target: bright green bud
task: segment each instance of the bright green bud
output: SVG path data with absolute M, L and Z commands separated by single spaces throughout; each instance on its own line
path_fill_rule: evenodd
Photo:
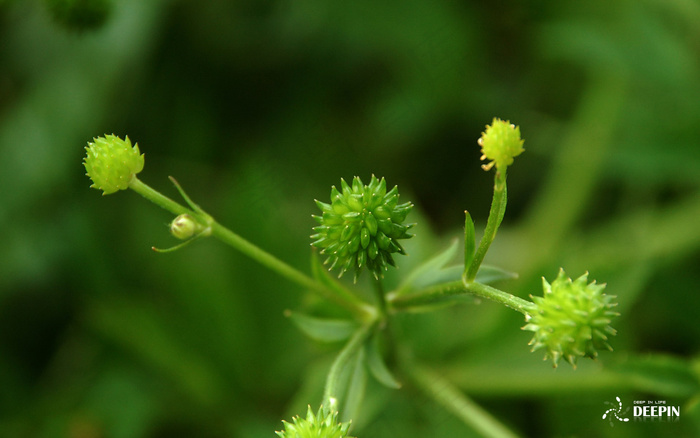
M 199 224 L 188 214 L 181 214 L 172 221 L 170 225 L 170 231 L 173 236 L 181 240 L 185 240 L 190 238 L 203 229 L 203 227 Z
M 397 186 L 387 192 L 384 177 L 380 181 L 373 175 L 369 185 L 364 185 L 359 177 L 355 177 L 351 186 L 341 179 L 342 193 L 333 186 L 331 192 L 331 204 L 315 201 L 322 212 L 322 216 L 312 216 L 321 224 L 312 229 L 316 232 L 311 237 L 314 241 L 312 245 L 321 249 L 321 254 L 328 255 L 325 264 L 330 264 L 330 270 L 338 266 L 341 276 L 352 267 L 355 271 L 355 280 L 365 266 L 378 279 L 382 276 L 388 265 L 395 266 L 392 253 L 406 254 L 398 240 L 413 237 L 407 232 L 414 224 L 402 225 L 413 206 L 411 203 L 398 204 L 399 195 Z
M 523 145 L 524 141 L 520 137 L 520 132 L 519 128 L 509 122 L 494 118 L 491 126 L 487 125 L 486 130 L 479 139 L 478 142 L 482 149 L 482 153 L 481 160 L 491 160 L 488 164 L 482 165 L 483 169 L 489 171 L 494 165 L 499 169 L 503 169 L 512 164 L 514 158 L 523 152 Z
M 537 308 L 526 317 L 527 324 L 522 329 L 536 332 L 530 343 L 533 351 L 545 348 L 545 360 L 551 358 L 555 368 L 562 357 L 575 367 L 578 357 L 596 358 L 598 349 L 606 349 L 612 351 L 612 347 L 608 344 L 608 337 L 617 333 L 609 324 L 612 318 L 620 314 L 611 310 L 617 303 L 612 302 L 616 297 L 604 294 L 605 284 L 599 285 L 594 282 L 588 284 L 588 272 L 573 281 L 567 277 L 563 268 L 551 285 L 543 278 L 544 297 L 531 297 Z
M 328 412 L 322 406 L 316 415 L 312 412 L 310 405 L 307 410 L 307 415 L 305 419 L 295 416 L 292 424 L 283 420 L 285 430 L 276 432 L 277 435 L 282 438 L 353 438 L 348 436 L 348 431 L 351 423 L 338 423 L 337 418 L 338 412 Z
M 97 137 L 86 146 L 87 155 L 84 159 L 84 165 L 93 183 L 91 187 L 102 190 L 104 195 L 127 189 L 131 180 L 144 168 L 144 156 L 140 153 L 137 143 L 132 146 L 128 136 L 123 140 L 113 135 L 106 135 L 102 137 Z

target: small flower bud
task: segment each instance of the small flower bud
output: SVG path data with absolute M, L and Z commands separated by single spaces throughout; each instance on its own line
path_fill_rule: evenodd
M 523 145 L 524 141 L 520 137 L 520 132 L 519 128 L 509 122 L 494 118 L 491 126 L 487 125 L 486 130 L 479 139 L 478 142 L 482 149 L 482 153 L 481 160 L 492 160 L 489 163 L 482 165 L 482 169 L 489 171 L 494 165 L 499 169 L 503 169 L 512 164 L 514 158 L 523 152 Z
M 387 192 L 384 177 L 380 181 L 373 175 L 369 185 L 364 185 L 359 177 L 354 178 L 351 186 L 341 179 L 342 193 L 333 186 L 331 192 L 331 204 L 315 201 L 322 212 L 322 216 L 312 216 L 321 224 L 313 228 L 316 233 L 310 237 L 315 240 L 312 245 L 322 249 L 320 253 L 328 256 L 325 264 L 330 263 L 330 269 L 339 267 L 341 277 L 349 268 L 354 268 L 356 279 L 363 268 L 367 267 L 377 278 L 381 278 L 388 265 L 396 266 L 391 253 L 406 254 L 398 240 L 413 237 L 407 232 L 414 224 L 402 225 L 413 206 L 411 203 L 398 204 L 399 195 L 397 186 Z
M 170 225 L 170 231 L 173 236 L 181 240 L 185 240 L 190 238 L 195 235 L 196 232 L 201 231 L 202 227 L 188 214 L 181 214 L 172 221 Z
M 113 135 L 106 135 L 102 137 L 98 137 L 86 147 L 87 155 L 84 159 L 84 165 L 93 183 L 91 187 L 102 190 L 104 195 L 127 189 L 133 177 L 143 170 L 144 164 L 144 156 L 140 153 L 137 143 L 132 146 L 128 136 L 123 140 Z
M 328 412 L 325 408 L 321 407 L 316 415 L 311 411 L 311 407 L 308 405 L 306 418 L 304 419 L 297 416 L 293 418 L 293 424 L 283 420 L 285 430 L 276 432 L 277 435 L 282 438 L 353 438 L 348 436 L 348 431 L 351 423 L 338 423 L 337 416 L 339 412 Z
M 596 358 L 598 349 L 613 350 L 606 340 L 617 333 L 609 324 L 612 318 L 620 314 L 611 310 L 617 303 L 612 302 L 615 297 L 603 293 L 606 284 L 598 285 L 594 282 L 587 284 L 587 272 L 572 282 L 562 269 L 551 285 L 543 278 L 544 297 L 531 297 L 536 305 L 536 310 L 526 317 L 527 324 L 521 329 L 536 332 L 530 343 L 533 351 L 545 348 L 545 359 L 551 358 L 556 368 L 561 357 L 575 367 L 578 357 Z

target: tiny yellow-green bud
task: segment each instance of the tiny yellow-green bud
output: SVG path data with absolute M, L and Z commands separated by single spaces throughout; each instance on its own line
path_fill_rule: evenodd
M 201 229 L 201 226 L 188 214 L 181 214 L 172 221 L 170 225 L 170 231 L 173 236 L 181 240 L 185 240 L 191 238 L 195 233 Z
M 84 159 L 84 165 L 93 183 L 91 187 L 102 190 L 104 195 L 127 189 L 132 179 L 144 168 L 144 156 L 140 152 L 137 144 L 132 145 L 127 135 L 124 140 L 114 135 L 107 135 L 95 138 L 93 142 L 89 142 L 86 148 L 87 155 Z
M 486 130 L 479 139 L 478 143 L 481 148 L 482 153 L 481 160 L 492 160 L 488 163 L 481 166 L 483 169 L 488 171 L 495 165 L 497 169 L 503 169 L 512 164 L 514 158 L 523 152 L 523 141 L 520 136 L 520 129 L 509 122 L 494 118 L 491 125 L 487 125 Z

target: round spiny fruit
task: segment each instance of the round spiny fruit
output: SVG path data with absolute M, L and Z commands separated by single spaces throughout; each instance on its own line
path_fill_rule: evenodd
M 293 424 L 283 421 L 286 430 L 275 432 L 280 438 L 353 438 L 348 436 L 348 430 L 351 423 L 337 423 L 337 411 L 332 413 L 328 412 L 321 407 L 316 415 L 314 415 L 310 406 L 307 409 L 307 415 L 304 420 L 298 416 L 293 418 Z
M 611 318 L 620 314 L 611 310 L 617 304 L 612 302 L 615 297 L 603 293 L 606 284 L 598 285 L 594 282 L 587 284 L 587 272 L 573 282 L 562 269 L 551 285 L 543 278 L 544 297 L 531 297 L 536 305 L 535 310 L 526 317 L 527 324 L 522 329 L 536 332 L 530 343 L 533 351 L 545 348 L 545 359 L 552 358 L 555 368 L 562 357 L 575 367 L 578 357 L 596 358 L 598 349 L 613 350 L 607 341 L 609 336 L 615 335 L 616 331 L 609 325 Z
M 140 153 L 137 143 L 132 146 L 128 136 L 123 140 L 113 135 L 107 135 L 103 137 L 98 137 L 86 147 L 87 155 L 84 159 L 84 165 L 93 183 L 92 187 L 103 191 L 104 195 L 127 189 L 133 177 L 144 168 L 144 156 Z
M 331 192 L 331 204 L 315 201 L 322 212 L 322 216 L 312 216 L 321 224 L 313 228 L 315 232 L 311 237 L 314 241 L 312 245 L 321 249 L 321 253 L 328 256 L 324 264 L 330 264 L 330 270 L 339 266 L 341 277 L 349 268 L 354 268 L 355 280 L 365 266 L 378 280 L 389 265 L 396 266 L 391 253 L 406 254 L 398 240 L 413 237 L 407 232 L 414 224 L 401 225 L 414 205 L 410 203 L 398 204 L 399 193 L 396 186 L 387 193 L 384 177 L 380 181 L 373 175 L 369 185 L 364 185 L 359 177 L 355 177 L 351 186 L 341 179 L 342 194 L 333 186 Z
M 495 165 L 498 169 L 503 169 L 512 164 L 515 157 L 521 154 L 524 150 L 522 146 L 524 142 L 520 137 L 520 132 L 519 128 L 509 122 L 494 118 L 491 126 L 487 125 L 486 130 L 479 139 L 478 142 L 482 149 L 482 153 L 481 160 L 492 160 L 487 164 L 481 166 L 488 171 Z

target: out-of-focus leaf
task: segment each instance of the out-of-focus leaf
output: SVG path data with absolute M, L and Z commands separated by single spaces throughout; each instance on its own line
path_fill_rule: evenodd
M 220 401 L 223 396 L 221 390 L 224 386 L 222 378 L 207 360 L 176 337 L 173 330 L 164 314 L 144 301 L 112 298 L 109 303 L 97 301 L 90 309 L 88 323 L 99 332 L 133 354 L 146 365 L 156 372 L 161 373 L 177 384 L 186 393 L 200 403 L 213 405 Z
M 379 338 L 376 334 L 371 340 L 366 343 L 365 350 L 367 359 L 366 361 L 371 374 L 383 385 L 393 389 L 399 389 L 402 384 L 398 381 L 387 367 L 382 357 L 379 347 Z
M 507 271 L 501 268 L 495 266 L 482 264 L 479 269 L 476 276 L 475 281 L 484 284 L 490 284 L 498 281 L 518 278 L 518 274 L 513 272 Z
M 654 394 L 664 395 L 670 397 L 679 397 L 683 398 L 692 396 L 700 391 L 700 382 L 691 365 L 686 361 L 668 356 L 658 354 L 644 358 L 632 359 L 622 364 L 614 369 L 620 376 L 629 380 L 635 388 Z
M 312 339 L 321 342 L 336 342 L 348 339 L 354 333 L 357 328 L 357 324 L 351 320 L 329 319 L 321 318 L 309 316 L 298 312 L 286 311 L 285 314 L 301 331 Z
M 444 273 L 442 268 L 453 259 L 457 250 L 458 242 L 456 239 L 448 248 L 419 266 L 410 273 L 397 289 L 397 294 L 402 294 L 445 281 L 445 278 L 450 278 L 454 277 L 454 272 Z M 461 270 L 457 277 L 461 276 Z
M 364 356 L 364 349 L 359 349 L 355 358 L 350 365 L 349 376 L 350 378 L 344 403 L 341 406 L 341 421 L 346 422 L 356 418 L 364 397 L 367 380 L 367 374 L 365 369 Z

